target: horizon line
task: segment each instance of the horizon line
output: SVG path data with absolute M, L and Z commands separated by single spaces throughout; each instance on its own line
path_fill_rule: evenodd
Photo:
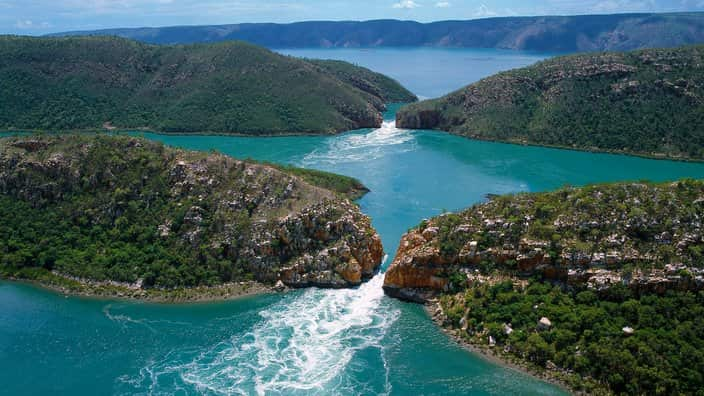
M 124 26 L 110 27 L 103 27 L 91 29 L 64 30 L 33 35 L 28 34 L 23 36 L 41 36 L 58 34 L 92 32 L 119 30 L 160 29 L 176 28 L 199 27 L 219 27 L 245 25 L 271 25 L 284 26 L 311 23 L 359 23 L 382 22 L 391 22 L 414 23 L 422 25 L 428 25 L 436 23 L 482 21 L 513 19 L 552 18 L 600 17 L 617 16 L 626 16 L 683 15 L 704 14 L 704 11 L 677 11 L 673 12 L 639 12 L 605 13 L 562 14 L 528 15 L 506 16 L 492 16 L 476 18 L 460 19 L 447 19 L 424 22 L 408 19 L 387 18 L 363 20 L 305 20 L 289 22 L 243 22 L 216 24 L 190 24 L 151 26 L 136 26 L 128 27 Z M 11 35 L 22 36 L 22 34 L 0 33 L 0 35 Z

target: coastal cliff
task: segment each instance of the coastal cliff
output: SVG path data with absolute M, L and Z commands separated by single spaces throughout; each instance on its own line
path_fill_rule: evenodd
M 642 292 L 663 293 L 667 290 L 700 290 L 704 288 L 704 270 L 701 265 L 703 244 L 702 223 L 704 212 L 704 183 L 696 181 L 681 181 L 669 184 L 653 185 L 641 183 L 602 185 L 563 189 L 556 192 L 497 197 L 458 214 L 448 214 L 426 221 L 403 236 L 395 258 L 387 273 L 384 287 L 389 294 L 416 301 L 425 301 L 428 296 L 465 287 L 467 282 L 481 281 L 483 275 L 499 272 L 520 278 L 538 277 L 572 286 L 601 290 L 615 284 L 623 284 Z
M 417 129 L 436 129 L 475 139 L 586 150 L 633 154 L 651 157 L 693 160 L 704 160 L 704 136 L 700 132 L 704 126 L 700 116 L 704 110 L 704 46 L 646 50 L 632 52 L 594 53 L 557 57 L 529 67 L 501 73 L 484 79 L 441 98 L 408 105 L 398 111 L 396 120 L 398 128 Z
M 317 286 L 335 288 L 355 286 L 374 275 L 384 255 L 381 240 L 368 219 L 343 193 L 330 190 L 333 186 L 359 186 L 358 182 L 345 177 L 313 171 L 284 168 L 237 160 L 220 154 L 207 154 L 174 149 L 138 138 L 124 137 L 67 135 L 58 137 L 21 137 L 0 139 L 0 253 L 0 273 L 6 277 L 40 279 L 43 271 L 73 279 L 100 282 L 117 282 L 131 285 L 138 289 L 167 289 L 218 286 L 234 282 L 257 282 L 270 285 L 280 282 L 289 287 Z
M 524 368 L 540 377 L 555 380 L 577 392 L 603 394 L 694 394 L 704 383 L 701 378 L 689 374 L 702 372 L 704 333 L 691 330 L 704 324 L 704 232 L 704 181 L 684 180 L 665 184 L 626 183 L 567 188 L 547 193 L 528 193 L 496 197 L 457 214 L 446 214 L 426 221 L 403 236 L 394 260 L 386 274 L 383 288 L 388 295 L 415 302 L 428 303 L 434 320 L 463 345 Z

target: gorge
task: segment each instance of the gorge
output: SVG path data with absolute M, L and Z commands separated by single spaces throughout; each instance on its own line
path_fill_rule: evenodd
M 460 348 L 431 322 L 422 307 L 382 296 L 383 273 L 356 289 L 334 290 L 308 289 L 212 304 L 158 305 L 125 301 L 65 297 L 16 283 L 0 281 L 0 377 L 8 393 L 96 393 L 119 394 L 144 393 L 274 393 L 299 394 L 322 393 L 425 394 L 564 394 L 565 390 L 489 362 Z M 430 130 L 409 131 L 394 127 L 396 106 L 390 106 L 381 128 L 360 130 L 334 136 L 306 136 L 266 138 L 166 135 L 135 131 L 131 135 L 162 142 L 168 146 L 205 152 L 213 150 L 236 157 L 322 170 L 355 177 L 371 191 L 358 201 L 361 211 L 369 216 L 389 254 L 382 269 L 395 260 L 392 256 L 403 234 L 420 221 L 486 201 L 487 194 L 548 191 L 569 185 L 648 179 L 657 182 L 704 177 L 704 165 L 477 141 Z M 433 59 L 452 58 L 457 71 L 427 74 L 412 57 L 402 62 L 393 50 L 365 54 L 366 59 L 377 57 L 389 76 L 424 75 L 433 83 L 401 81 L 421 97 L 437 96 L 431 86 L 451 87 L 458 73 L 477 80 L 504 69 L 509 62 L 523 66 L 534 62 L 536 55 L 474 50 L 413 52 Z M 338 56 L 336 50 L 320 50 L 320 57 Z M 43 373 L 43 381 L 36 381 L 37 369 Z

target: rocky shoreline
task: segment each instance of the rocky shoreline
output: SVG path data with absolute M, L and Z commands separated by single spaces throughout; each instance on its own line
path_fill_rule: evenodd
M 668 372 L 659 377 L 657 384 L 675 389 L 693 389 L 691 380 L 677 375 L 685 368 L 669 369 L 679 365 L 674 350 L 698 351 L 701 338 L 680 334 L 679 323 L 699 320 L 700 298 L 704 289 L 702 214 L 704 207 L 704 183 L 692 179 L 667 183 L 621 183 L 565 188 L 552 192 L 498 196 L 456 214 L 449 213 L 425 221 L 402 236 L 394 261 L 385 274 L 384 289 L 389 296 L 430 306 L 430 316 L 445 332 L 470 350 L 492 357 L 537 377 L 577 391 L 601 394 L 625 393 L 648 394 L 657 388 L 645 370 Z M 649 351 L 654 340 L 663 363 L 644 359 L 640 351 Z M 656 332 L 669 335 L 650 338 Z
M 159 300 L 199 300 L 201 294 L 212 295 L 217 299 L 245 294 L 253 281 L 266 285 L 282 284 L 294 288 L 317 286 L 333 288 L 354 287 L 371 278 L 380 266 L 383 253 L 382 241 L 368 218 L 348 197 L 367 189 L 354 179 L 329 173 L 238 160 L 216 153 L 209 154 L 175 149 L 131 136 L 64 136 L 3 139 L 0 152 L 0 217 L 4 235 L 18 235 L 0 243 L 0 251 L 7 252 L 0 266 L 0 274 L 65 286 L 68 281 L 46 276 L 47 271 L 79 277 L 70 288 L 93 294 L 144 297 L 149 293 Z M 83 279 L 138 282 L 140 286 L 113 283 L 107 284 L 86 283 Z M 223 285 L 201 289 L 205 285 Z
M 459 331 L 450 327 L 446 326 L 444 315 L 440 304 L 437 299 L 430 299 L 424 305 L 424 309 L 430 319 L 449 337 L 464 349 L 475 355 L 477 355 L 494 364 L 528 375 L 556 386 L 568 393 L 578 395 L 585 395 L 586 393 L 573 391 L 565 378 L 566 373 L 559 370 L 549 370 L 532 365 L 526 361 L 522 361 L 509 354 L 504 353 L 495 347 L 472 342 L 468 339 L 461 337 Z
M 233 282 L 221 285 L 171 289 L 144 289 L 136 285 L 110 281 L 99 281 L 85 280 L 53 273 L 41 280 L 16 277 L 10 277 L 0 278 L 12 282 L 26 284 L 60 294 L 85 298 L 112 299 L 147 302 L 162 304 L 202 303 L 233 300 L 240 298 L 273 293 L 280 293 L 290 289 L 280 284 L 272 287 L 255 281 L 243 282 Z
M 555 192 L 498 197 L 457 214 L 448 214 L 426 221 L 403 236 L 394 261 L 388 270 L 384 285 L 387 294 L 405 300 L 422 303 L 438 294 L 486 281 L 481 269 L 492 268 L 508 274 L 514 279 L 528 279 L 535 276 L 577 289 L 585 288 L 602 293 L 618 283 L 640 292 L 663 294 L 668 290 L 704 290 L 704 270 L 698 266 L 698 255 L 704 240 L 698 215 L 704 200 L 701 182 L 685 181 L 661 184 L 627 183 L 562 189 Z

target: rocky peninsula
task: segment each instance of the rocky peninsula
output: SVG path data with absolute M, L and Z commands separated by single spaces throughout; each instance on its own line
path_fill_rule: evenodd
M 612 393 L 656 393 L 658 389 L 688 393 L 703 383 L 690 378 L 685 363 L 703 358 L 700 348 L 704 343 L 704 333 L 685 330 L 703 322 L 699 316 L 704 310 L 704 268 L 702 264 L 704 205 L 704 182 L 684 180 L 667 184 L 627 183 L 564 188 L 550 193 L 528 193 L 497 197 L 456 214 L 447 214 L 425 221 L 404 235 L 395 258 L 386 275 L 384 289 L 391 296 L 432 305 L 434 319 L 461 341 L 565 383 L 576 391 Z M 687 355 L 687 360 L 675 356 L 681 352 Z
M 552 58 L 529 67 L 497 74 L 441 98 L 408 105 L 397 112 L 397 127 L 413 129 L 436 129 L 475 139 L 593 151 L 624 153 L 650 157 L 704 161 L 704 136 L 700 133 L 704 125 L 701 119 L 704 94 L 704 46 L 689 46 L 678 48 L 641 50 L 633 52 L 591 53 Z
M 181 300 L 199 299 L 197 289 L 218 297 L 243 294 L 247 290 L 263 290 L 262 285 L 297 288 L 313 286 L 336 288 L 356 286 L 373 275 L 380 265 L 383 254 L 381 241 L 369 220 L 345 194 L 359 194 L 360 183 L 344 176 L 237 160 L 217 153 L 201 153 L 175 149 L 139 138 L 97 135 L 63 135 L 7 138 L 0 141 L 0 274 L 6 278 L 34 280 L 55 288 L 73 290 L 76 283 L 84 285 L 76 292 L 91 294 L 123 294 L 137 298 L 153 296 L 158 300 L 172 300 L 165 291 L 179 291 L 187 296 Z

